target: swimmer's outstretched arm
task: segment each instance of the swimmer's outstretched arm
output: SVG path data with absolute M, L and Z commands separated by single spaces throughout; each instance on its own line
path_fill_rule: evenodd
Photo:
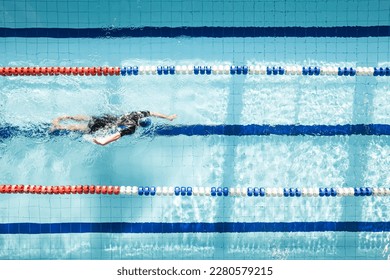
M 150 114 L 151 116 L 165 119 L 172 121 L 176 118 L 177 118 L 177 115 L 175 114 L 171 115 L 167 116 L 169 115 L 165 115 L 157 112 L 150 112 Z
M 100 138 L 94 138 L 93 141 L 96 144 L 104 146 L 121 138 L 121 135 L 118 131 L 117 133 L 110 135 L 106 137 Z

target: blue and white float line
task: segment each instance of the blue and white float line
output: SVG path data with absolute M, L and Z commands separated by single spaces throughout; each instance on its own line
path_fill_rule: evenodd
M 272 187 L 268 188 L 258 187 L 189 187 L 164 187 L 154 187 L 122 186 L 119 193 L 125 195 L 146 196 L 200 196 L 223 197 L 231 196 L 238 197 L 324 197 L 357 196 L 390 196 L 390 188 L 383 187 L 379 188 L 363 187 L 355 187 L 319 188 L 281 188 Z
M 204 65 L 200 66 L 186 65 L 154 66 L 146 65 L 144 66 L 122 66 L 120 72 L 122 76 L 135 75 L 172 75 L 176 74 L 213 75 L 217 74 L 224 75 L 294 75 L 317 76 L 321 75 L 344 76 L 390 76 L 390 67 L 346 67 L 326 66 L 322 67 L 316 66 L 282 66 L 246 65 L 241 66 L 231 65 Z

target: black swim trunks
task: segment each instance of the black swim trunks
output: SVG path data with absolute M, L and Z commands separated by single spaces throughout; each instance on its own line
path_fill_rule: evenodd
M 107 129 L 111 129 L 117 127 L 121 130 L 119 132 L 121 136 L 133 134 L 139 125 L 139 120 L 142 118 L 151 116 L 149 111 L 139 111 L 137 112 L 133 112 L 120 116 L 108 115 L 108 114 L 101 116 L 92 116 L 92 117 L 88 124 L 89 133 L 94 133 L 100 130 Z

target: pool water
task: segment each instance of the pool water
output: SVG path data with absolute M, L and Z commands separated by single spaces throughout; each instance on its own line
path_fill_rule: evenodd
M 390 66 L 390 36 L 303 36 L 283 36 L 286 27 L 328 27 L 361 27 L 390 26 L 390 2 L 385 0 L 363 1 L 161 1 L 51 1 L 5 0 L 0 3 L 0 35 L 1 66 L 229 65 L 301 66 L 386 67 Z M 135 135 L 125 137 L 105 147 L 92 144 L 90 137 L 73 134 L 57 137 L 28 137 L 21 135 L 0 140 L 0 184 L 157 186 L 252 187 L 388 187 L 390 182 L 390 136 L 225 136 L 221 135 L 187 136 L 161 136 L 151 133 L 145 136 L 141 127 Z M 136 110 L 146 110 L 179 115 L 175 122 L 153 119 L 153 125 L 289 124 L 287 125 L 390 124 L 390 81 L 388 77 L 374 77 L 230 75 L 139 75 L 120 77 L 41 76 L 37 77 L 0 77 L 0 124 L 28 127 L 47 123 L 61 115 L 98 115 L 104 113 L 119 114 Z M 0 234 L 0 259 L 389 259 L 390 233 L 373 231 L 238 232 L 148 233 L 115 232 L 91 233 L 62 233 Z M 123 196 L 72 195 L 67 196 L 0 194 L 0 224 L 23 223 L 53 224 L 80 223 L 192 223 L 265 222 L 269 223 L 322 222 L 390 222 L 390 197 L 284 198 L 225 197 Z M 157 36 L 158 30 L 151 36 L 92 37 L 96 29 L 140 28 L 144 26 L 161 27 L 205 27 L 199 31 L 207 32 L 207 27 L 245 27 L 277 27 L 274 36 L 168 36 Z M 74 29 L 87 29 L 91 36 L 66 36 Z M 19 28 L 36 28 L 26 35 Z M 45 33 L 65 37 L 41 36 Z

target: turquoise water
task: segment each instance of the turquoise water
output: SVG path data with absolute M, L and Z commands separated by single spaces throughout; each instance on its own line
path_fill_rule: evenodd
M 74 184 L 160 186 L 219 186 L 310 187 L 389 186 L 390 149 L 388 136 L 337 136 L 333 137 L 287 136 L 208 136 L 142 137 L 138 133 L 103 148 L 92 144 L 87 137 L 26 138 L 21 136 L 0 140 L 0 184 L 70 185 Z M 147 75 L 134 77 L 0 77 L 0 122 L 15 125 L 45 123 L 62 114 L 80 114 L 121 113 L 137 109 L 179 114 L 175 124 L 330 124 L 390 123 L 390 83 L 387 77 L 277 76 L 200 76 L 188 75 L 158 76 Z M 321 37 L 196 38 L 190 37 L 166 38 L 33 38 L 1 37 L 0 44 L 2 66 L 50 65 L 73 66 L 98 65 L 246 65 L 257 63 L 261 65 L 390 66 L 390 37 L 337 38 Z M 330 232 L 274 233 L 176 233 L 134 234 L 130 233 L 14 234 L 0 234 L 0 259 L 389 259 L 389 232 Z M 0 27 L 16 28 L 33 27 L 92 28 L 96 27 L 185 26 L 317 26 L 321 27 L 390 25 L 390 1 L 278 1 L 119 1 L 115 3 L 105 1 L 49 2 L 24 0 L 0 2 Z M 389 197 L 349 197 L 330 199 L 309 198 L 291 199 L 272 197 L 261 199 L 234 197 L 219 199 L 211 197 L 154 197 L 0 195 L 0 223 L 115 222 L 243 222 L 390 221 Z M 166 124 L 162 119 L 154 123 Z

